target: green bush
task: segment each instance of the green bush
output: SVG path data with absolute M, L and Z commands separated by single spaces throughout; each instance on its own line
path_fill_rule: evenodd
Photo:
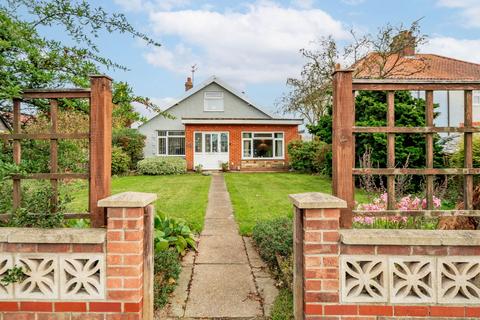
M 472 146 L 473 160 L 473 167 L 476 168 L 480 168 L 480 135 L 478 134 L 474 134 Z M 459 144 L 459 147 L 457 151 L 452 155 L 451 160 L 453 166 L 456 167 L 460 168 L 464 167 L 464 144 L 462 139 Z
M 181 174 L 186 172 L 186 163 L 185 159 L 178 157 L 153 157 L 151 158 L 147 158 L 143 160 L 139 161 L 137 166 L 139 174 L 150 175 L 162 175 Z
M 387 111 L 386 94 L 382 91 L 360 91 L 355 99 L 355 110 L 356 126 L 386 126 L 386 115 Z M 425 143 L 425 136 L 422 134 L 397 134 L 395 141 L 395 153 L 396 167 L 404 167 L 408 160 L 408 167 L 413 168 L 423 168 L 426 162 Z M 409 91 L 397 91 L 395 94 L 395 125 L 401 127 L 421 127 L 425 126 L 425 100 L 414 98 Z M 380 168 L 385 168 L 387 160 L 387 139 L 386 134 L 380 133 L 373 134 L 356 134 L 356 150 L 355 159 L 358 163 L 367 150 L 375 150 L 371 154 L 371 163 Z M 322 141 L 328 143 L 332 143 L 332 111 L 330 106 L 328 114 L 321 117 L 316 125 L 307 125 L 309 132 L 317 136 Z M 434 164 L 436 168 L 443 167 L 444 163 L 442 147 L 435 142 L 434 147 Z M 421 177 L 415 177 L 413 182 L 419 184 Z M 436 133 L 433 139 L 437 142 L 439 138 Z
M 130 161 L 131 163 L 130 157 L 122 148 L 114 146 L 112 149 L 112 156 L 111 171 L 112 175 L 118 175 L 125 174 L 129 169 Z
M 277 255 L 286 258 L 291 257 L 293 250 L 293 225 L 291 219 L 287 218 L 277 218 L 277 219 L 258 222 L 253 229 L 252 235 L 258 249 L 260 256 L 262 257 L 272 270 L 279 270 L 280 266 L 278 264 Z
M 271 320 L 294 320 L 293 293 L 288 289 L 285 288 L 280 290 L 280 291 L 274 302 L 271 313 Z
M 175 248 L 180 255 L 184 256 L 189 248 L 196 249 L 196 244 L 193 233 L 184 220 L 176 218 L 172 218 L 162 217 L 157 214 L 154 220 L 154 225 L 155 229 L 154 236 L 154 241 L 155 251 L 163 251 L 168 250 L 171 248 Z
M 329 174 L 328 169 L 330 166 L 326 164 L 331 160 L 331 149 L 330 145 L 318 140 L 312 141 L 292 141 L 288 146 L 288 151 L 291 167 L 296 170 L 307 172 Z
M 181 271 L 181 266 L 179 258 L 179 255 L 176 250 L 168 250 L 164 251 L 155 252 L 154 263 L 154 272 L 155 276 L 154 283 L 154 309 L 161 309 L 168 301 L 169 294 L 173 292 L 177 284 L 176 281 L 177 281 Z
M 143 159 L 143 150 L 145 145 L 145 141 L 146 137 L 134 129 L 128 128 L 121 128 L 113 131 L 112 140 L 113 146 L 121 147 L 125 153 L 127 153 L 130 158 L 129 169 L 133 171 L 136 167 L 138 162 Z
M 4 180 L 0 182 L 0 212 L 5 213 L 12 213 L 11 218 L 2 226 L 17 227 L 28 227 L 51 228 L 63 227 L 64 223 L 63 215 L 67 210 L 67 206 L 73 200 L 69 195 L 68 187 L 64 185 L 60 185 L 58 189 L 58 200 L 56 206 L 56 212 L 52 214 L 53 208 L 53 204 L 50 200 L 54 194 L 49 181 L 24 181 L 21 187 L 22 196 L 20 208 L 14 212 L 12 206 L 12 199 L 13 191 L 12 182 L 8 180 Z

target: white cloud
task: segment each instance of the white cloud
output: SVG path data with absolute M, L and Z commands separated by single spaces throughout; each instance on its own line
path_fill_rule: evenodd
M 433 53 L 466 61 L 480 63 L 480 40 L 460 39 L 449 37 L 440 37 L 436 37 L 430 38 L 428 42 L 420 48 L 421 52 L 429 53 Z
M 458 22 L 463 25 L 470 27 L 480 27 L 480 1 L 476 0 L 438 0 L 437 5 L 450 8 L 456 8 L 461 10 L 461 15 L 464 19 L 459 20 Z
M 332 34 L 336 39 L 345 39 L 349 37 L 342 24 L 320 9 L 307 10 L 294 7 L 284 7 L 271 2 L 261 1 L 254 4 L 247 5 L 243 11 L 228 10 L 221 12 L 206 9 L 196 10 L 158 11 L 150 12 L 150 22 L 155 34 L 164 39 L 175 39 L 173 46 L 167 44 L 160 48 L 151 49 L 145 56 L 150 64 L 186 75 L 191 65 L 198 63 L 198 76 L 218 75 L 240 86 L 246 83 L 279 82 L 298 73 L 303 62 L 297 50 L 309 46 L 314 39 Z

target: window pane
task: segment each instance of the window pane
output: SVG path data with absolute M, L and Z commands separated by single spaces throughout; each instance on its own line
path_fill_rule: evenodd
M 220 136 L 221 142 L 221 152 L 228 152 L 228 137 L 227 133 L 221 133 L 221 138 Z
M 252 137 L 252 133 L 243 133 L 243 138 L 251 138 Z
M 211 134 L 205 134 L 205 152 L 211 152 Z
M 171 155 L 185 155 L 185 138 L 181 137 L 169 137 L 168 144 L 168 154 Z
M 158 136 L 166 136 L 167 135 L 167 131 L 158 131 Z
M 272 137 L 272 133 L 254 133 L 254 137 L 270 137 L 270 138 Z
M 165 155 L 166 153 L 166 139 L 164 138 L 158 138 L 158 154 Z
M 244 140 L 243 143 L 243 157 L 247 158 L 251 157 L 251 145 L 252 141 L 250 140 Z
M 184 131 L 168 131 L 168 135 L 171 136 L 183 136 L 185 135 Z
M 269 158 L 273 157 L 273 140 L 269 139 L 264 139 L 260 140 L 254 140 L 253 154 L 254 158 Z
M 283 141 L 281 140 L 275 140 L 275 157 L 282 157 L 283 155 Z
M 279 139 L 283 138 L 283 133 L 275 133 L 275 138 L 279 138 Z
M 195 152 L 202 152 L 202 133 L 195 133 Z
M 218 134 L 212 134 L 212 152 L 218 152 Z

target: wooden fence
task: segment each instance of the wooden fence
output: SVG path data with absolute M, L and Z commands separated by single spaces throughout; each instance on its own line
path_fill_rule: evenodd
M 342 228 L 351 228 L 353 214 L 358 214 L 382 216 L 452 216 L 458 215 L 467 216 L 480 216 L 480 210 L 473 210 L 473 176 L 480 174 L 480 168 L 474 168 L 472 147 L 473 133 L 480 133 L 480 127 L 473 125 L 472 98 L 472 90 L 480 90 L 480 81 L 464 81 L 404 80 L 382 79 L 377 80 L 363 79 L 352 79 L 352 70 L 339 70 L 334 73 L 333 95 L 333 194 L 347 202 L 347 208 L 342 209 L 340 222 Z M 388 197 L 387 210 L 379 211 L 364 211 L 354 210 L 354 175 L 382 175 L 387 177 L 387 191 Z M 383 127 L 360 127 L 355 125 L 355 92 L 362 91 L 385 91 L 387 96 L 387 125 Z M 395 127 L 395 113 L 394 96 L 396 91 L 402 90 L 415 91 L 425 91 L 426 102 L 425 119 L 426 127 Z M 435 127 L 434 122 L 434 110 L 433 93 L 437 90 L 459 90 L 464 91 L 464 127 Z M 355 168 L 355 135 L 358 133 L 366 134 L 383 133 L 387 135 L 387 168 Z M 427 206 L 426 210 L 401 211 L 395 209 L 395 178 L 399 175 L 422 175 L 426 177 L 426 192 Z M 464 168 L 434 168 L 434 134 L 443 132 L 455 132 L 464 134 Z M 434 179 L 435 175 L 453 175 L 462 176 L 464 181 L 464 210 L 434 210 L 433 200 L 434 192 Z M 395 138 L 396 134 L 425 134 L 426 144 L 426 162 L 424 168 L 395 168 Z
M 24 90 L 21 99 L 13 99 L 13 132 L 9 134 L 0 134 L 0 140 L 13 141 L 13 159 L 15 164 L 21 165 L 21 141 L 26 139 L 50 141 L 50 172 L 13 176 L 13 210 L 19 208 L 21 204 L 21 180 L 26 179 L 50 180 L 54 194 L 51 200 L 54 210 L 58 199 L 58 181 L 64 179 L 87 179 L 89 183 L 89 213 L 70 213 L 65 215 L 65 219 L 90 218 L 92 227 L 100 227 L 105 225 L 106 219 L 105 210 L 97 205 L 98 200 L 105 198 L 110 195 L 111 153 L 112 105 L 111 79 L 105 76 L 91 76 L 91 89 L 50 89 Z M 58 126 L 58 99 L 89 99 L 90 111 L 90 127 L 89 132 L 81 133 L 60 133 Z M 89 151 L 90 157 L 88 173 L 83 174 L 75 173 L 58 173 L 58 139 L 89 139 Z M 21 126 L 21 102 L 35 99 L 48 99 L 50 104 L 50 118 L 51 124 L 50 133 L 22 133 Z M 0 218 L 7 220 L 10 214 L 0 214 Z

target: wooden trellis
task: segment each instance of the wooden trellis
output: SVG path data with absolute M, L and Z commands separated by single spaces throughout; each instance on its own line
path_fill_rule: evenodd
M 51 180 L 53 195 L 51 200 L 53 205 L 54 211 L 58 200 L 58 181 L 64 179 L 87 179 L 89 183 L 89 213 L 71 213 L 65 215 L 65 219 L 90 218 L 92 227 L 100 227 L 105 225 L 105 214 L 104 209 L 97 206 L 97 201 L 110 195 L 111 147 L 112 107 L 111 79 L 105 76 L 91 76 L 91 89 L 52 89 L 24 90 L 21 99 L 13 99 L 13 132 L 9 134 L 0 134 L 0 140 L 13 141 L 13 160 L 18 166 L 21 162 L 21 141 L 26 139 L 37 140 L 50 140 L 50 172 L 13 176 L 13 210 L 19 208 L 21 204 L 21 180 L 28 179 Z M 90 107 L 90 131 L 85 133 L 60 133 L 58 129 L 58 99 L 88 99 Z M 90 157 L 88 173 L 58 173 L 58 139 L 89 139 L 89 149 Z M 21 133 L 21 102 L 33 99 L 48 99 L 50 104 L 50 133 Z M 0 219 L 7 219 L 11 214 L 1 214 Z
M 352 79 L 352 70 L 339 70 L 334 73 L 333 108 L 333 194 L 347 201 L 349 208 L 342 210 L 341 223 L 342 227 L 351 228 L 353 214 L 384 216 L 412 215 L 417 216 L 452 216 L 456 215 L 471 216 L 480 216 L 480 210 L 473 210 L 473 176 L 480 174 L 480 168 L 473 168 L 473 154 L 472 150 L 473 134 L 480 132 L 480 127 L 473 126 L 472 97 L 472 90 L 480 90 L 480 81 L 437 81 L 382 79 Z M 387 210 L 379 211 L 368 211 L 354 210 L 354 175 L 382 175 L 387 177 L 387 191 L 388 197 Z M 355 127 L 355 91 L 385 91 L 387 95 L 387 125 L 383 127 Z M 425 117 L 426 127 L 395 127 L 394 92 L 403 90 L 414 91 L 425 91 L 426 108 Z M 355 168 L 355 133 L 383 133 L 387 135 L 387 168 Z M 464 92 L 464 127 L 434 127 L 434 111 L 433 92 L 437 90 L 460 90 Z M 396 175 L 426 175 L 426 192 L 427 206 L 426 210 L 401 211 L 395 209 L 395 179 Z M 464 133 L 464 168 L 434 168 L 433 164 L 434 154 L 434 134 L 439 132 Z M 395 168 L 395 134 L 414 134 L 425 134 L 426 144 L 426 160 L 425 167 L 420 169 L 406 168 Z M 463 176 L 464 182 L 464 210 L 434 210 L 433 198 L 434 188 L 434 179 L 435 175 L 454 175 Z

